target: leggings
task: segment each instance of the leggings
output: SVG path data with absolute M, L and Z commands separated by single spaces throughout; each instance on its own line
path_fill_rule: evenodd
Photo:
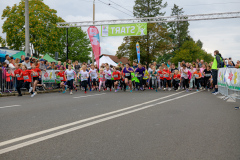
M 70 90 L 74 89 L 73 88 L 73 79 L 69 80 L 68 79 L 67 84 Z
M 161 89 L 163 86 L 163 80 L 162 79 L 158 79 L 158 85 Z
M 168 79 L 164 78 L 164 88 L 166 88 L 166 84 L 168 84 L 169 89 L 171 86 L 170 82 L 171 84 L 171 80 L 166 80 Z
M 105 81 L 100 81 L 99 84 L 99 89 L 100 91 L 102 84 L 104 89 L 105 87 Z
M 195 79 L 196 83 L 197 89 L 199 89 L 199 85 L 201 81 L 201 79 Z
M 178 80 L 173 80 L 173 83 L 174 89 L 178 89 L 180 81 Z
M 195 84 L 194 86 L 195 82 L 195 78 L 191 78 L 190 83 L 190 88 L 194 88 Z
M 17 80 L 17 86 L 16 84 L 17 87 L 16 88 L 19 95 L 21 95 L 21 89 L 23 86 L 24 81 L 22 80 Z
M 82 87 L 86 88 L 85 89 L 86 92 L 87 88 L 88 82 L 89 81 L 85 80 L 81 82 Z
M 152 79 L 151 77 L 152 84 L 152 88 L 157 89 L 157 79 Z
M 187 89 L 189 88 L 189 82 L 188 84 L 189 79 L 187 79 L 183 78 L 183 88 L 184 86 L 186 90 Z
M 143 77 L 137 77 L 139 81 L 141 89 L 143 86 Z
M 111 90 L 112 83 L 112 80 L 111 79 L 107 79 L 105 84 L 107 88 L 108 86 Z
M 209 78 L 211 77 L 206 77 L 204 78 L 205 84 L 205 85 L 209 90 L 210 86 L 210 82 Z

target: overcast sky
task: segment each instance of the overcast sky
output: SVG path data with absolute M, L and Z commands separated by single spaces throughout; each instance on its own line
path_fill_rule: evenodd
M 236 19 L 214 20 L 202 21 L 198 21 L 190 22 L 190 26 L 189 28 L 190 34 L 194 39 L 195 41 L 199 39 L 203 42 L 203 48 L 209 53 L 213 53 L 214 50 L 218 49 L 222 53 L 223 57 L 232 57 L 235 62 L 238 58 L 240 61 L 240 18 Z M 168 3 L 168 7 L 162 10 L 166 12 L 165 16 L 169 16 L 171 13 L 171 9 L 175 3 L 176 4 L 181 7 L 182 7 L 186 14 L 199 14 L 214 13 L 229 12 L 240 11 L 240 4 L 239 0 L 181 0 L 169 0 L 167 1 L 162 1 Z M 88 20 L 92 20 L 93 10 L 92 12 L 93 0 L 44 0 L 45 4 L 49 5 L 49 7 L 57 10 L 58 16 L 62 17 L 65 21 L 70 22 L 75 22 Z M 123 0 L 119 1 L 115 0 L 100 0 L 106 3 L 110 3 L 112 6 L 117 8 L 125 13 L 123 13 L 102 3 L 98 0 L 96 0 L 96 20 L 124 19 L 131 18 L 132 13 L 134 4 L 134 0 Z M 115 55 L 117 50 L 118 46 L 120 46 L 123 40 L 123 37 L 101 37 L 102 54 L 111 54 Z M 0 14 L 8 6 L 12 6 L 16 3 L 20 3 L 20 0 L 0 0 Z M 0 36 L 5 38 L 5 34 L 2 33 L 2 28 L 0 28 Z M 111 2 L 112 1 L 127 9 L 127 10 L 124 9 Z M 1 27 L 4 21 L 0 19 L 0 25 Z M 84 30 L 88 30 L 85 26 Z M 126 13 L 130 14 L 131 15 L 124 14 Z

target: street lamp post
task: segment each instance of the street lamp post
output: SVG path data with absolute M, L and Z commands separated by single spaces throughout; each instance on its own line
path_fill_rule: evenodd
M 25 52 L 26 56 L 28 56 L 29 58 L 30 54 L 30 49 L 29 42 L 30 44 L 29 39 L 30 39 L 29 32 L 29 7 L 28 0 L 25 0 Z
M 93 24 L 95 24 L 95 0 L 93 0 Z M 92 64 L 94 64 L 94 54 L 92 50 Z

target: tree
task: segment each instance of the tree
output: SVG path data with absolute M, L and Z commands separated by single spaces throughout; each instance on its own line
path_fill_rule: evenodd
M 203 44 L 200 39 L 196 42 L 198 46 L 202 49 L 203 45 Z
M 44 4 L 42 0 L 30 0 L 29 3 L 29 17 L 30 39 L 30 49 L 34 51 L 37 55 L 47 53 L 54 55 L 55 52 L 63 53 L 64 49 L 63 50 L 62 45 L 60 40 L 65 30 L 57 28 L 57 22 L 64 22 L 64 20 L 56 15 L 57 11 L 49 8 L 46 4 Z M 25 15 L 24 17 L 25 9 L 25 1 L 21 0 L 20 4 L 15 4 L 11 7 L 7 6 L 4 10 L 2 16 L 2 20 L 5 19 L 4 23 L 2 27 L 3 29 L 3 33 L 7 34 L 6 38 L 7 44 L 11 49 L 20 49 L 25 47 Z
M 147 27 L 147 34 L 146 36 L 134 37 L 124 37 L 123 42 L 119 47 L 116 56 L 120 57 L 127 56 L 130 58 L 130 61 L 136 61 L 137 57 L 136 48 L 136 43 L 139 42 L 140 46 L 140 54 L 141 60 L 140 58 L 141 63 L 147 64 L 151 62 L 156 60 L 158 56 L 159 56 L 170 51 L 172 48 L 171 40 L 167 31 L 167 29 L 164 25 L 156 23 L 149 23 Z M 162 16 L 166 13 L 165 12 L 161 12 L 161 9 L 165 8 L 167 5 L 167 3 L 163 4 L 163 0 L 146 0 L 144 1 L 140 0 L 136 0 L 135 2 L 134 9 L 134 16 L 138 18 L 147 17 L 151 17 Z
M 186 40 L 187 40 L 189 31 L 188 30 L 189 25 L 188 21 L 181 21 L 183 22 L 178 21 L 176 22 L 170 22 L 168 23 L 169 27 L 169 32 L 171 32 L 171 35 L 170 35 L 173 41 L 174 47 L 173 46 L 174 51 L 178 50 L 183 44 Z M 183 8 L 178 8 L 180 7 L 175 4 L 174 3 L 174 7 L 170 10 L 172 10 L 171 16 L 180 16 L 184 14 Z M 185 17 L 179 17 L 179 19 L 188 19 Z
M 90 58 L 89 56 L 91 52 L 90 52 L 91 50 L 90 41 L 87 36 L 86 32 L 85 32 L 80 28 L 79 28 L 72 27 L 68 29 L 68 39 L 69 59 L 74 60 L 74 61 L 77 60 L 82 62 L 86 62 L 91 59 Z M 62 39 L 63 45 L 64 46 L 66 46 L 66 31 L 64 31 L 64 35 Z M 67 55 L 63 54 L 59 57 L 63 60 L 66 60 L 66 56 Z
M 177 66 L 177 63 L 183 61 L 183 60 L 187 62 L 191 62 L 196 60 L 197 59 L 202 59 L 209 63 L 209 62 L 213 61 L 213 58 L 211 54 L 209 54 L 205 51 L 200 48 L 196 42 L 192 41 L 185 41 L 183 45 L 181 46 L 179 50 L 176 51 L 176 55 L 172 58 L 172 62 L 176 64 Z
M 0 43 L 1 47 L 5 47 L 6 45 L 6 40 L 4 39 L 0 36 Z

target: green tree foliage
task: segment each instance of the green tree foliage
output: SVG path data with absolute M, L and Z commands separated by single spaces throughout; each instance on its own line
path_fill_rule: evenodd
M 80 28 L 78 28 L 72 27 L 68 29 L 68 45 L 69 53 L 68 55 L 69 59 L 74 60 L 74 61 L 77 60 L 82 62 L 86 62 L 91 59 L 90 58 L 89 55 L 91 54 L 91 50 L 90 41 L 88 37 L 87 36 L 86 32 L 85 32 Z M 63 35 L 62 41 L 65 47 L 67 45 L 66 42 L 66 29 L 64 32 L 64 37 Z M 66 60 L 66 54 L 63 54 L 59 57 L 63 60 Z
M 200 39 L 196 42 L 198 46 L 202 49 L 203 45 L 203 44 Z
M 173 40 L 174 48 L 173 46 L 174 51 L 178 50 L 183 44 L 186 40 L 187 40 L 189 31 L 188 30 L 189 25 L 188 21 L 181 21 L 183 22 L 178 21 L 176 22 L 169 22 L 168 24 L 169 28 L 169 32 L 171 32 L 171 37 Z M 171 16 L 180 16 L 184 14 L 183 8 L 178 8 L 180 7 L 175 4 L 174 3 L 174 7 L 170 10 L 172 10 Z M 179 19 L 188 19 L 185 17 L 179 17 Z
M 151 62 L 156 60 L 158 56 L 168 52 L 172 49 L 172 45 L 170 37 L 165 26 L 157 23 L 153 24 L 154 23 L 149 23 L 147 29 L 148 29 L 147 34 L 146 36 L 132 37 L 124 37 L 123 42 L 119 47 L 116 56 L 120 57 L 127 56 L 129 57 L 130 61 L 136 61 L 137 57 L 136 48 L 136 43 L 139 42 L 140 46 L 140 59 L 141 63 L 147 64 Z M 167 6 L 167 2 L 163 4 L 163 0 L 137 0 L 135 1 L 134 10 L 134 16 L 138 18 L 141 17 L 149 17 L 164 16 L 166 12 L 161 12 L 161 9 L 165 8 Z
M 0 36 L 0 43 L 1 47 L 5 47 L 6 45 L 6 40 L 4 39 Z
M 43 54 L 46 53 L 53 54 L 56 52 L 63 53 L 62 43 L 60 45 L 60 40 L 64 31 L 63 29 L 58 29 L 56 23 L 59 22 L 64 22 L 64 20 L 56 15 L 57 11 L 49 8 L 46 4 L 44 4 L 42 0 L 30 0 L 29 3 L 29 17 L 30 39 L 30 44 L 31 50 L 35 50 L 39 57 L 39 53 Z M 2 16 L 2 20 L 5 19 L 4 23 L 2 27 L 3 29 L 3 33 L 7 34 L 6 38 L 7 44 L 11 49 L 19 49 L 24 48 L 25 44 L 25 15 L 24 17 L 25 9 L 25 1 L 21 0 L 19 4 L 15 4 L 11 7 L 7 6 L 4 10 Z
M 200 48 L 196 42 L 192 41 L 185 41 L 183 45 L 181 46 L 179 50 L 176 51 L 176 55 L 172 58 L 172 62 L 176 64 L 176 66 L 178 62 L 184 61 L 189 62 L 196 61 L 196 59 L 202 59 L 207 62 L 209 63 L 209 62 L 213 61 L 213 58 L 211 54 L 209 54 L 205 51 Z

